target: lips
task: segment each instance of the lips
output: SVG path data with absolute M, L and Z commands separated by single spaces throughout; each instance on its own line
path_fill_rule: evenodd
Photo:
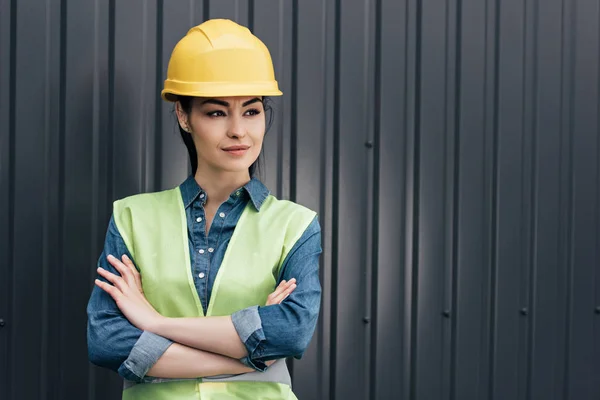
M 231 151 L 246 150 L 250 147 L 246 145 L 235 145 L 237 146 L 232 146 L 224 148 L 223 150 L 227 151 Z
M 249 148 L 249 146 L 243 145 L 238 145 L 234 146 L 230 146 L 222 149 L 228 154 L 234 156 L 243 156 Z

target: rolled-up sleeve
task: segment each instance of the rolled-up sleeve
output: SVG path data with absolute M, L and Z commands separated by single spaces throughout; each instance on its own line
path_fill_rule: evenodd
M 105 292 L 94 285 L 87 307 L 88 322 L 87 329 L 88 355 L 89 359 L 93 364 L 110 369 L 118 373 L 125 379 L 138 382 L 143 381 L 146 374 L 172 343 L 170 340 L 154 334 L 140 330 L 131 324 L 120 311 L 112 298 Z M 118 273 L 106 259 L 107 255 L 111 254 L 119 258 L 124 254 L 131 256 L 117 228 L 113 218 L 111 218 L 106 237 L 104 249 L 98 261 L 98 266 L 118 275 Z M 98 279 L 105 280 L 98 275 Z
M 278 283 L 284 280 L 288 281 L 295 277 L 297 281 L 297 287 L 292 294 L 280 304 L 261 307 L 250 307 L 237 312 L 232 315 L 232 321 L 240 338 L 247 348 L 248 356 L 241 360 L 247 365 L 261 371 L 266 369 L 265 361 L 289 357 L 300 358 L 307 348 L 314 333 L 319 313 L 321 298 L 321 287 L 319 277 L 319 259 L 322 252 L 321 243 L 321 229 L 316 217 L 308 227 L 287 256 L 282 266 Z

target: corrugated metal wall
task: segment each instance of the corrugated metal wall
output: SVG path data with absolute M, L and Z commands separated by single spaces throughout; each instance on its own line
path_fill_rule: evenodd
M 324 300 L 319 327 L 305 359 L 293 363 L 294 388 L 300 399 L 593 400 L 600 398 L 600 159 L 600 6 L 597 0 L 300 0 L 208 1 L 178 0 L 3 0 L 0 4 L 0 320 L 0 399 L 118 399 L 121 384 L 115 374 L 90 366 L 86 356 L 85 310 L 113 199 L 143 191 L 152 191 L 177 185 L 187 175 L 187 156 L 176 132 L 171 108 L 158 98 L 171 48 L 187 29 L 207 18 L 227 17 L 249 26 L 270 48 L 285 97 L 276 101 L 276 124 L 267 136 L 264 180 L 279 197 L 292 198 L 318 211 L 324 230 L 323 282 Z

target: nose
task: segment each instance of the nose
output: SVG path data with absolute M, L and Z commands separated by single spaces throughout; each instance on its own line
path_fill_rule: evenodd
M 232 138 L 243 138 L 246 134 L 246 129 L 244 125 L 243 118 L 240 116 L 235 115 L 231 117 L 228 132 L 228 136 Z

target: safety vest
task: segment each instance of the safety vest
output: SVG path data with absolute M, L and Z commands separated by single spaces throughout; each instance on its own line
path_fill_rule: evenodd
M 161 315 L 169 317 L 203 317 L 204 313 L 193 281 L 187 231 L 187 221 L 184 206 L 179 188 L 161 192 L 137 195 L 114 202 L 114 217 L 116 225 L 142 276 L 144 293 L 147 299 Z M 281 265 L 289 252 L 316 215 L 313 211 L 292 202 L 279 200 L 269 195 L 258 212 L 249 201 L 237 224 L 214 283 L 206 316 L 225 316 L 251 306 L 264 306 L 268 295 L 274 290 Z M 296 399 L 291 389 L 288 371 L 284 359 L 273 364 L 266 372 L 257 372 L 221 378 L 203 378 L 134 384 L 123 391 L 123 398 L 128 400 L 165 399 L 173 400 Z

